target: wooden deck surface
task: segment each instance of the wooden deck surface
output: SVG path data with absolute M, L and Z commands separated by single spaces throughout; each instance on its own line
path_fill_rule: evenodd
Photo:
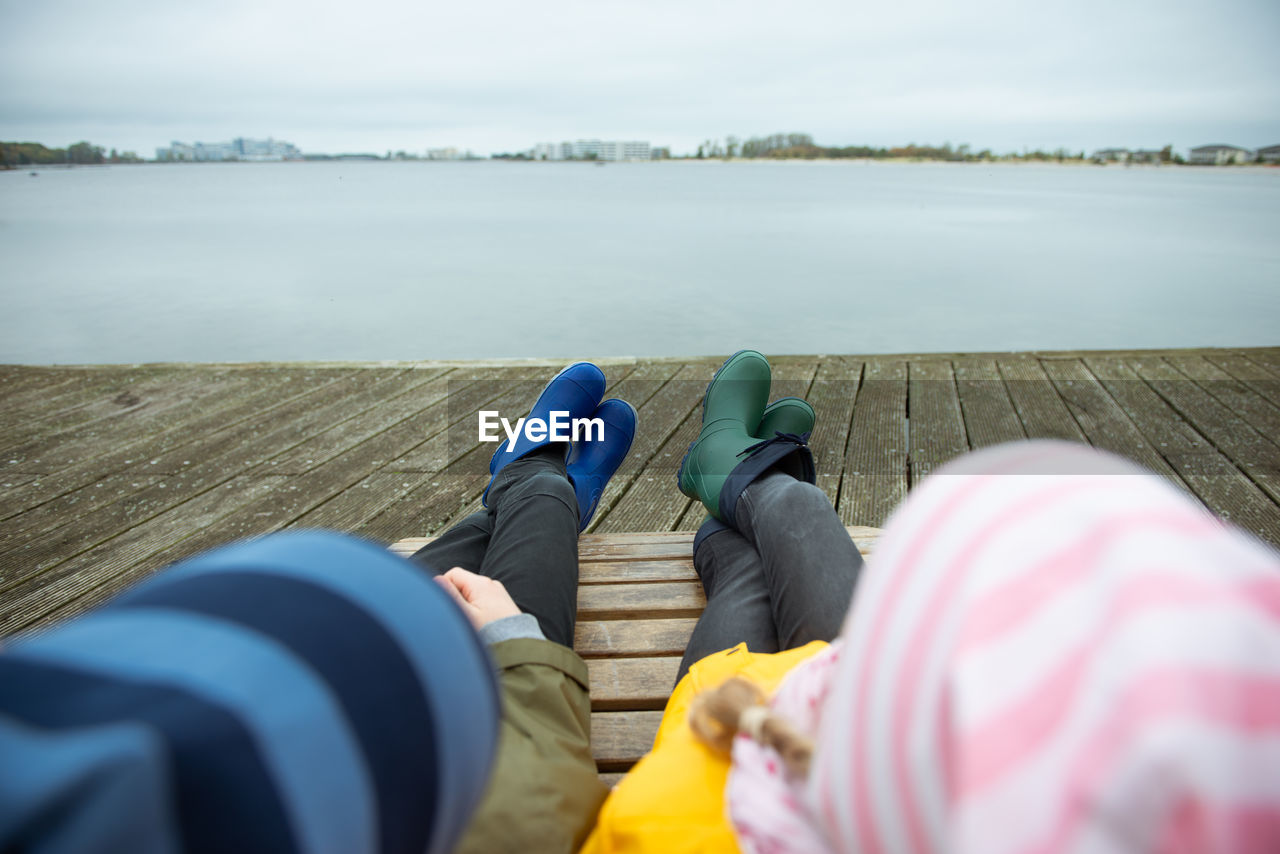
M 478 507 L 492 446 L 474 441 L 477 409 L 520 416 L 559 364 L 424 363 L 390 365 L 153 365 L 133 367 L 0 367 L 0 636 L 78 612 L 168 563 L 219 543 L 286 528 L 327 526 L 387 542 L 433 534 Z M 812 443 L 821 483 L 846 524 L 876 526 L 923 476 L 963 451 L 1024 437 L 1051 437 L 1091 443 L 1132 458 L 1192 493 L 1212 510 L 1273 543 L 1280 543 L 1280 348 L 1121 352 L 777 357 L 774 395 L 805 395 L 819 414 Z M 704 514 L 674 488 L 674 471 L 698 427 L 700 396 L 721 358 L 604 361 L 612 395 L 630 399 L 640 413 L 640 429 L 629 459 L 611 485 L 591 530 L 602 532 L 694 530 Z

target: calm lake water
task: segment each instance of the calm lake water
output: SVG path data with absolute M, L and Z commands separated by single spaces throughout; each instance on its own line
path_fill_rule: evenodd
M 584 164 L 329 162 L 112 167 L 0 172 L 0 363 L 471 358 L 521 356 L 687 355 L 725 353 L 749 346 L 771 353 L 864 353 L 1280 344 L 1280 170 L 837 163 L 706 163 Z

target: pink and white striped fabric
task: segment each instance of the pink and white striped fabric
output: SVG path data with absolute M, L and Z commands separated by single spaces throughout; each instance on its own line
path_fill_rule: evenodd
M 1212 517 L 1173 486 L 1117 458 L 1063 442 L 1027 442 L 968 455 L 927 479 L 891 519 L 862 578 L 832 666 L 797 667 L 773 701 L 783 711 L 817 702 L 821 710 L 805 721 L 816 733 L 817 749 L 809 780 L 789 783 L 768 769 L 769 753 L 737 741 L 728 793 L 730 813 L 744 848 L 757 851 L 956 852 L 1280 852 L 1280 554 Z

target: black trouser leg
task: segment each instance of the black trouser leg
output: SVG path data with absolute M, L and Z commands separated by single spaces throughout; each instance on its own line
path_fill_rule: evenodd
M 493 520 L 486 509 L 466 517 L 442 535 L 412 555 L 411 559 L 441 575 L 455 566 L 474 572 L 479 572 L 492 532 Z
M 699 544 L 694 554 L 694 563 L 706 592 L 707 605 L 697 624 L 686 648 L 677 677 L 682 678 L 693 663 L 708 655 L 744 642 L 751 652 L 771 653 L 779 650 L 768 590 L 760 557 L 753 545 L 731 528 L 711 535 Z
M 547 639 L 573 648 L 578 573 L 577 548 L 579 513 L 575 493 L 565 474 L 563 446 L 550 445 L 505 466 L 489 490 L 489 509 L 468 517 L 436 541 L 414 554 L 414 559 L 440 574 L 457 565 L 502 582 L 520 610 L 534 615 Z
M 754 546 L 761 559 L 780 649 L 791 649 L 815 640 L 831 641 L 839 634 L 863 563 L 862 558 L 824 493 L 818 487 L 772 471 L 748 486 L 739 500 L 736 511 L 737 528 Z

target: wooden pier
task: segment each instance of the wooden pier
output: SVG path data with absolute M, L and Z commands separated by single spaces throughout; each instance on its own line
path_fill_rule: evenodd
M 0 368 L 0 636 L 81 611 L 166 564 L 217 544 L 287 528 L 325 526 L 387 542 L 434 534 L 478 507 L 492 445 L 476 442 L 476 412 L 484 408 L 520 416 L 561 362 L 435 363 L 381 365 L 173 365 Z M 775 395 L 804 395 L 819 413 L 812 444 L 821 484 L 847 525 L 877 526 L 919 480 L 947 460 L 970 449 L 1033 436 L 1090 443 L 1131 458 L 1190 492 L 1215 512 L 1274 544 L 1280 544 L 1280 348 L 1116 352 L 784 357 L 775 359 Z M 640 428 L 630 457 L 608 491 L 591 529 L 598 533 L 695 530 L 704 513 L 674 488 L 675 469 L 699 425 L 701 394 L 721 357 L 692 359 L 604 360 L 611 395 L 631 400 L 640 413 Z

